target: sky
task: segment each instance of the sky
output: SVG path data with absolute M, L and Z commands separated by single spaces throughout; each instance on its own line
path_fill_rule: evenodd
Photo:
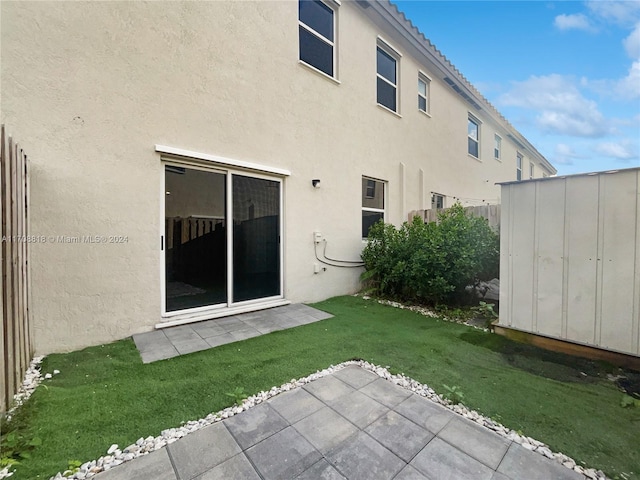
M 584 2 L 570 1 L 478 1 L 392 0 L 418 28 L 507 119 L 522 134 L 556 167 L 560 175 L 640 167 L 640 1 L 597 0 Z

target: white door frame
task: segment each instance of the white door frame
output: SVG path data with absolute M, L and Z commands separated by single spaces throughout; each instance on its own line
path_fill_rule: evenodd
M 224 158 L 166 147 L 156 146 L 156 151 L 171 150 L 161 157 L 161 165 L 162 169 L 160 185 L 160 277 L 161 299 L 161 322 L 156 324 L 156 328 L 161 328 L 251 311 L 290 303 L 284 297 L 284 177 L 290 175 L 289 171 Z M 165 183 L 165 167 L 170 165 L 226 175 L 226 203 L 227 255 L 227 303 L 166 312 L 166 266 L 165 205 L 166 194 Z M 238 302 L 233 302 L 233 204 L 232 187 L 233 175 L 237 175 L 279 182 L 279 241 L 280 295 Z M 182 152 L 181 156 L 175 152 Z

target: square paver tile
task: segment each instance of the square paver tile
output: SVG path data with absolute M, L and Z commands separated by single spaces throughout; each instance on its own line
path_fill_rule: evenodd
M 418 470 L 432 480 L 490 480 L 493 475 L 494 471 L 485 465 L 438 438 L 434 438 L 409 464 Z
M 383 480 L 392 479 L 407 464 L 365 433 L 361 432 L 339 445 L 326 455 L 327 460 L 331 463 L 349 480 Z
M 365 430 L 367 433 L 406 462 L 410 462 L 415 456 L 434 436 L 434 434 L 410 421 L 396 412 L 390 411 L 370 425 Z
M 138 350 L 141 352 L 153 351 L 159 347 L 171 346 L 171 343 L 165 334 L 163 330 L 155 330 L 157 331 L 145 332 L 140 334 L 136 334 L 132 336 Z
M 297 477 L 296 480 L 347 480 L 328 462 L 324 459 L 320 460 Z
M 250 327 L 241 329 L 230 332 L 236 341 L 240 341 L 262 335 L 259 331 Z
M 178 352 L 182 355 L 208 349 L 212 347 L 203 339 L 199 337 L 197 338 L 181 341 L 174 341 L 174 346 Z
M 410 396 L 404 401 L 397 406 L 394 410 L 421 426 L 434 433 L 437 433 L 450 421 L 457 416 L 444 407 L 435 403 L 430 400 L 414 394 Z
M 319 450 L 323 453 L 325 453 L 359 431 L 354 425 L 353 425 L 328 407 L 327 406 L 294 424 L 294 428 Z
M 201 338 L 193 329 L 190 325 L 181 325 L 183 326 L 172 327 L 164 329 L 164 333 L 171 342 L 188 340 Z
M 202 338 L 206 338 L 222 334 L 227 332 L 223 327 L 217 324 L 215 320 L 209 320 L 209 321 L 194 323 L 192 326 L 193 330 Z
M 247 324 L 241 320 L 234 316 L 230 317 L 227 317 L 216 320 L 217 324 L 223 329 L 227 332 L 231 332 L 237 330 L 244 329 L 242 328 L 247 328 Z
M 163 360 L 179 356 L 179 353 L 171 343 L 170 345 L 157 348 L 153 350 L 149 350 L 141 353 L 140 352 L 143 363 L 151 363 L 156 361 Z
M 116 467 L 99 474 L 93 478 L 101 480 L 128 480 L 132 479 L 141 480 L 176 480 L 177 478 L 168 455 L 167 450 L 164 448 Z
M 423 475 L 417 470 L 408 464 L 393 480 L 430 480 L 425 476 Z
M 334 317 L 333 316 L 332 314 L 316 309 L 312 309 L 311 311 L 306 311 L 305 313 L 310 316 L 318 320 L 322 320 L 330 318 Z
M 370 397 L 356 390 L 340 397 L 334 401 L 328 402 L 329 406 L 355 425 L 362 429 L 376 420 L 389 411 L 389 408 L 374 400 Z
M 333 374 L 335 376 L 344 382 L 357 389 L 361 388 L 379 378 L 377 375 L 356 365 L 350 365 Z
M 265 334 L 285 329 L 283 327 L 275 323 L 270 323 L 266 324 L 266 323 L 263 325 L 254 325 L 253 328 L 254 328 L 262 334 Z
M 495 472 L 491 480 L 512 480 L 512 479 L 503 474 L 499 473 L 500 472 Z
M 305 390 L 297 387 L 296 389 L 282 393 L 270 399 L 268 402 L 275 410 L 291 424 L 295 423 L 324 407 L 324 403 L 319 400 Z
M 329 402 L 334 400 L 355 390 L 354 389 L 333 376 L 326 376 L 324 377 L 304 385 L 303 388 L 324 402 Z
M 299 325 L 306 325 L 311 323 L 315 323 L 321 320 L 315 316 L 304 314 L 298 313 L 295 317 L 295 322 Z
M 463 418 L 456 418 L 451 421 L 438 433 L 438 437 L 453 445 L 465 453 L 473 457 L 491 468 L 496 470 L 508 449 L 511 442 L 510 441 L 483 427 Z
M 531 452 L 517 444 L 513 442 L 496 471 L 514 479 L 526 478 L 528 480 L 582 480 L 585 478 L 576 472 L 565 467 L 560 464 L 534 452 Z
M 264 439 L 280 431 L 289 426 L 289 423 L 283 418 L 267 403 L 263 403 L 246 411 L 225 420 L 225 424 L 243 450 L 248 448 L 260 442 Z
M 207 471 L 241 452 L 240 448 L 223 423 L 217 423 L 187 435 L 169 445 L 167 449 L 180 479 L 190 479 Z
M 291 426 L 281 431 L 248 449 L 246 454 L 265 480 L 278 480 L 294 478 L 321 459 L 321 454 Z
M 210 470 L 197 477 L 193 480 L 261 480 L 254 468 L 243 453 L 241 453 L 227 460 Z
M 360 389 L 359 390 L 377 401 L 391 408 L 392 408 L 413 394 L 411 392 L 390 382 L 390 381 L 380 378 L 368 384 Z
M 206 338 L 205 340 L 211 347 L 215 347 L 235 342 L 236 341 L 232 334 L 233 333 L 225 333 L 223 334 Z

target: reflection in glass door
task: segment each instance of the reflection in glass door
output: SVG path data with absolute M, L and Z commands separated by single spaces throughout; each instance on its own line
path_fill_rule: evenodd
M 233 301 L 236 302 L 281 295 L 280 270 L 280 182 L 237 175 L 232 176 L 233 209 Z
M 227 238 L 226 205 L 226 174 L 167 165 L 165 165 L 165 281 L 166 312 L 227 303 Z
M 165 284 L 165 312 L 169 313 L 213 306 L 230 306 L 237 303 L 282 295 L 280 230 L 281 226 L 281 182 L 236 174 L 185 167 L 177 165 L 165 165 L 165 230 L 164 234 Z M 233 218 L 230 232 L 228 219 Z

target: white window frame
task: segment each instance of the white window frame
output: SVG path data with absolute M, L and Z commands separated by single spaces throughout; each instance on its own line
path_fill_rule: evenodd
M 529 165 L 529 179 L 534 179 L 535 166 L 533 162 L 530 162 Z
M 430 117 L 431 117 L 430 110 L 430 101 L 431 95 L 430 88 L 431 78 L 423 72 L 419 70 L 418 75 L 418 82 L 419 82 L 424 82 L 425 86 L 426 97 L 421 94 L 419 87 L 418 90 L 418 110 L 423 113 Z M 421 98 L 425 98 L 426 109 L 424 110 L 421 109 L 419 99 Z M 418 83 L 418 88 L 420 84 Z
M 476 142 L 477 144 L 478 155 L 476 156 L 469 152 L 468 140 L 467 142 L 467 152 L 469 156 L 479 161 L 481 157 L 481 144 L 480 140 L 481 136 L 481 125 L 482 123 L 477 117 L 470 113 L 468 113 L 468 122 L 471 122 L 475 124 L 477 128 L 477 140 L 472 138 L 468 133 L 468 125 L 467 128 L 467 138 L 472 140 Z
M 334 40 L 332 41 L 327 38 L 303 22 L 298 15 L 298 25 L 325 43 L 331 46 L 332 50 L 332 57 L 333 75 L 330 75 L 299 58 L 298 60 L 300 64 L 311 69 L 316 72 L 339 83 L 338 81 L 337 48 L 336 48 L 338 32 L 337 9 L 341 4 L 338 0 L 333 0 L 331 3 L 323 0 L 316 0 L 332 10 Z M 298 42 L 298 57 L 300 57 L 300 42 Z
M 378 106 L 388 111 L 400 116 L 400 93 L 399 89 L 400 79 L 400 61 L 402 54 L 385 40 L 382 37 L 378 36 L 376 44 L 376 102 Z M 377 54 L 378 49 L 379 49 L 395 60 L 396 84 L 393 83 L 378 73 Z M 395 91 L 395 101 L 396 109 L 394 110 L 378 102 L 377 79 L 379 78 L 393 87 Z
M 432 192 L 432 202 L 431 208 L 433 209 L 437 209 L 437 198 L 441 198 L 442 200 L 442 209 L 446 208 L 445 201 L 446 201 L 446 197 L 445 195 L 434 192 Z
M 382 213 L 382 220 L 386 221 L 387 216 L 388 192 L 388 182 L 377 178 L 365 175 L 362 175 L 361 179 L 366 180 L 372 180 L 381 183 L 383 186 L 384 191 L 383 194 L 383 208 L 381 209 L 377 208 L 365 207 L 361 204 L 361 212 L 369 212 Z M 367 237 L 362 237 L 362 241 L 367 241 Z M 362 221 L 362 213 L 361 215 L 361 223 Z
M 502 149 L 501 150 L 502 142 L 502 138 L 500 135 L 496 134 L 494 136 L 494 159 L 500 161 L 501 161 L 501 157 Z
M 524 157 L 523 154 L 518 151 L 517 150 L 516 157 L 516 180 L 521 182 L 522 178 L 522 173 Z

